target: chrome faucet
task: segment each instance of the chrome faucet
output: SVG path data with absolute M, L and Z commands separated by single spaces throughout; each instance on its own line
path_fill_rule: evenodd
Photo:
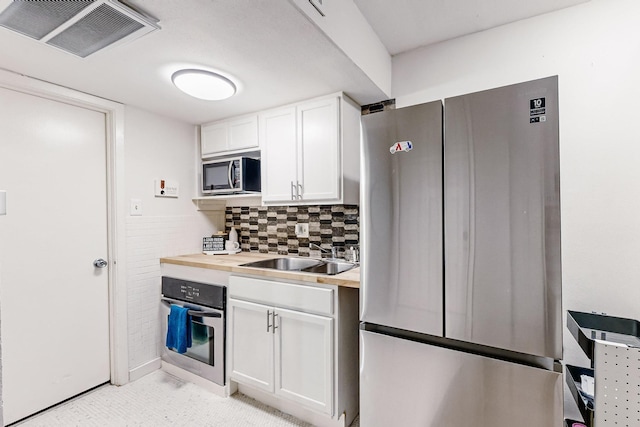
M 330 250 L 328 249 L 323 248 L 318 245 L 313 243 L 309 243 L 309 247 L 313 247 L 318 249 L 322 253 L 328 254 L 330 253 L 331 254 L 331 258 L 338 258 L 338 248 L 334 246 L 332 246 Z

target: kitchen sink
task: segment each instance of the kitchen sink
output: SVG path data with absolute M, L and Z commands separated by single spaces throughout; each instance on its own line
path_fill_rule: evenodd
M 321 260 L 299 257 L 284 257 L 282 258 L 274 258 L 242 264 L 241 266 L 269 269 L 284 271 L 299 271 L 320 274 L 333 275 L 341 273 L 349 270 L 356 265 L 352 263 L 333 259 L 329 260 Z
M 297 257 L 287 257 L 283 258 L 274 258 L 242 264 L 242 266 L 289 271 L 296 271 L 322 264 L 322 261 L 314 259 Z
M 350 270 L 356 265 L 350 262 L 340 261 L 326 261 L 322 263 L 302 269 L 302 271 L 311 273 L 333 275 L 341 273 Z

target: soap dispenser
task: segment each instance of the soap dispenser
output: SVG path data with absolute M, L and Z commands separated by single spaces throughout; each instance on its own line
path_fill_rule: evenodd
M 238 242 L 238 235 L 236 230 L 235 227 L 232 227 L 229 233 L 229 240 L 233 242 Z

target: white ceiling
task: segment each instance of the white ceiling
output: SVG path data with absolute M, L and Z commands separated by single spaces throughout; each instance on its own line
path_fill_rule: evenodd
M 0 68 L 6 69 L 194 124 L 251 112 L 337 91 L 344 91 L 362 105 L 386 99 L 383 92 L 305 16 L 287 0 L 128 0 L 129 4 L 160 20 L 161 29 L 130 43 L 101 51 L 84 59 L 60 51 L 0 27 Z M 580 3 L 584 0 L 354 0 L 388 50 L 392 54 Z M 239 94 L 227 100 L 214 102 L 197 100 L 181 93 L 170 82 L 170 73 L 184 67 L 202 67 L 234 76 L 240 87 Z
M 392 56 L 402 52 L 495 27 L 583 3 L 590 0 L 392 0 L 353 0 L 379 37 Z

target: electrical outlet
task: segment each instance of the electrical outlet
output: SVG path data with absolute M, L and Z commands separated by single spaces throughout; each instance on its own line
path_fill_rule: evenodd
M 296 237 L 303 238 L 308 238 L 309 236 L 309 224 L 307 223 L 297 223 L 295 226 L 295 231 Z

